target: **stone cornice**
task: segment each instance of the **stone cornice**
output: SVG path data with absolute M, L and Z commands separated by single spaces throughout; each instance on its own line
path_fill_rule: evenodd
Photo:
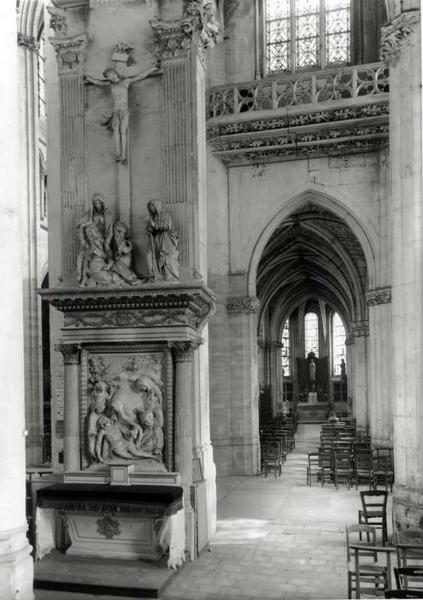
M 155 34 L 155 41 L 156 53 L 159 59 L 165 59 L 186 56 L 195 39 L 200 49 L 203 50 L 214 45 L 217 41 L 219 36 L 220 27 L 216 17 L 216 11 L 214 0 L 185 0 L 184 7 L 184 18 L 174 21 L 164 21 L 160 20 L 150 22 Z
M 377 305 L 390 303 L 392 298 L 391 287 L 387 286 L 382 288 L 377 288 L 373 290 L 369 290 L 366 294 L 366 300 L 367 306 L 373 306 Z
M 258 298 L 254 297 L 244 296 L 246 297 L 236 297 L 228 298 L 226 305 L 227 311 L 230 313 L 257 313 L 260 306 L 260 302 Z
M 265 160 L 287 160 L 298 157 L 347 154 L 379 150 L 387 145 L 389 137 L 389 104 L 386 99 L 381 102 L 358 106 L 348 106 L 289 115 L 285 113 L 278 117 L 273 116 L 216 124 L 210 123 L 206 134 L 213 150 L 227 164 L 255 163 Z
M 65 37 L 49 38 L 50 43 L 52 44 L 55 50 L 58 63 L 58 69 L 60 74 L 70 74 L 79 72 L 82 73 L 83 68 L 83 64 L 88 43 L 88 37 L 86 33 L 82 33 L 71 37 Z
M 19 32 L 17 35 L 17 44 L 24 47 L 29 50 L 33 52 L 37 52 L 39 48 L 39 45 L 35 38 L 32 36 L 22 33 Z
M 411 35 L 420 21 L 420 10 L 414 9 L 400 14 L 396 17 L 388 24 L 381 28 L 380 59 L 387 63 L 395 63 L 402 49 L 409 45 Z
M 198 332 L 215 309 L 215 297 L 208 288 L 199 282 L 187 284 L 180 283 L 172 285 L 146 284 L 141 287 L 121 288 L 117 290 L 92 289 L 88 288 L 39 290 L 40 295 L 65 315 L 65 329 L 69 330 L 156 327 L 187 327 Z

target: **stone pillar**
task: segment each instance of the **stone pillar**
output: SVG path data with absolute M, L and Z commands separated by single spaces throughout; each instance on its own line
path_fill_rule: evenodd
M 192 381 L 192 344 L 188 342 L 174 343 L 173 348 L 175 364 L 175 468 L 181 475 L 181 482 L 184 489 L 185 533 L 185 548 L 191 561 L 195 557 L 194 536 L 194 512 L 191 504 L 192 468 L 192 448 L 193 444 L 192 435 L 192 392 L 193 388 Z
M 207 278 L 206 239 L 206 188 L 205 75 L 205 64 L 204 49 L 216 42 L 217 30 L 209 25 L 217 24 L 213 3 L 204 0 L 196 1 L 189 0 L 184 3 L 184 18 L 174 21 L 159 21 L 152 23 L 155 34 L 156 51 L 162 66 L 163 78 L 164 198 L 174 216 L 180 236 L 179 247 L 181 268 L 180 273 L 181 279 L 191 279 L 200 276 Z
M 366 295 L 367 303 L 369 307 L 369 408 L 370 430 L 373 445 L 392 447 L 393 441 L 392 399 L 391 356 L 392 350 L 391 327 L 391 287 L 386 287 L 369 291 Z
M 353 400 L 353 413 L 357 420 L 357 425 L 358 429 L 367 430 L 369 423 L 368 390 L 368 352 L 367 347 L 369 327 L 366 320 L 361 322 L 355 322 L 351 323 L 351 335 L 354 339 L 354 343 L 351 348 L 353 370 L 351 382 L 351 389 Z
M 398 528 L 423 527 L 423 470 L 422 466 L 423 448 L 423 370 L 421 366 L 423 342 L 423 233 L 422 176 L 422 106 L 421 85 L 422 77 L 420 11 L 420 2 L 416 0 L 390 0 L 388 8 L 390 23 L 382 29 L 381 56 L 390 65 L 390 159 L 392 180 L 391 214 L 392 218 L 392 373 L 395 475 L 394 502 L 394 522 Z
M 85 142 L 85 97 L 83 73 L 83 68 L 87 43 L 87 33 L 70 37 L 59 37 L 50 39 L 57 55 L 59 82 L 60 156 L 61 228 L 61 271 L 64 285 L 76 285 L 76 263 L 79 242 L 77 234 L 77 226 L 84 209 L 84 204 L 87 198 Z
M 258 298 L 246 297 L 230 298 L 227 303 L 227 309 L 230 317 L 231 351 L 231 379 L 232 383 L 230 400 L 231 406 L 231 434 L 230 443 L 232 447 L 232 474 L 253 475 L 260 472 L 259 426 L 258 417 L 258 380 L 257 357 L 257 315 L 259 304 Z
M 0 598 L 7 600 L 12 599 L 29 600 L 33 598 L 33 563 L 26 534 L 27 526 L 25 514 L 25 444 L 24 365 L 23 320 L 23 284 L 20 210 L 24 200 L 20 195 L 19 178 L 25 168 L 19 146 L 19 86 L 16 11 L 13 3 L 5 2 L 0 4 L 0 64 L 7 90 L 2 95 L 2 107 L 5 118 L 2 127 L 2 138 L 5 142 L 0 146 L 0 223 L 2 250 L 2 259 L 0 263 L 0 275 L 3 287 L 0 297 L 0 363 L 2 391 L 0 435 Z
M 81 467 L 80 454 L 80 439 L 79 430 L 80 426 L 79 403 L 79 379 L 80 347 L 78 344 L 58 344 L 55 349 L 62 353 L 64 362 L 64 464 L 64 471 L 79 471 Z
M 351 335 L 345 339 L 346 353 L 347 377 L 347 394 L 348 412 L 349 416 L 353 416 L 355 413 L 355 409 L 353 400 L 352 395 L 352 383 L 354 379 L 353 351 L 354 343 L 354 339 Z

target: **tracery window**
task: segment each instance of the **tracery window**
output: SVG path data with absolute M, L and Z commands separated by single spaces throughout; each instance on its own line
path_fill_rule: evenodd
M 340 316 L 335 312 L 332 318 L 332 370 L 334 376 L 341 376 L 341 361 L 346 359 L 346 345 L 345 347 L 346 334 L 344 326 Z
M 266 70 L 268 74 L 279 71 L 293 71 L 317 67 L 324 68 L 329 65 L 336 64 L 349 63 L 351 59 L 351 0 L 265 0 L 265 38 Z
M 285 324 L 282 333 L 282 363 L 283 373 L 284 377 L 290 377 L 291 373 L 290 368 L 290 338 L 289 321 L 289 317 L 285 322 Z
M 310 352 L 314 352 L 317 358 L 319 355 L 319 324 L 318 315 L 314 312 L 308 312 L 304 317 L 304 336 L 305 358 Z

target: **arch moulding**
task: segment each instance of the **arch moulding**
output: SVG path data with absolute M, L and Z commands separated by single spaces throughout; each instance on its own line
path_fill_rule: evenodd
M 343 199 L 324 193 L 319 190 L 308 189 L 291 198 L 270 220 L 263 230 L 254 246 L 247 273 L 248 296 L 256 296 L 256 277 L 258 265 L 266 245 L 274 232 L 284 220 L 290 217 L 293 213 L 311 203 L 316 206 L 331 212 L 346 223 L 357 238 L 362 248 L 366 259 L 368 278 L 368 288 L 373 289 L 376 285 L 376 274 L 375 253 L 377 234 L 373 230 L 371 235 L 357 215 L 347 208 Z

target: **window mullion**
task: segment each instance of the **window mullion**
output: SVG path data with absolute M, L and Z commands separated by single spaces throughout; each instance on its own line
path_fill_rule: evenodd
M 296 18 L 295 7 L 295 0 L 290 0 L 290 20 L 291 42 L 291 72 L 295 72 L 297 68 L 296 46 L 295 23 Z
M 320 44 L 319 42 L 320 59 L 319 61 L 322 69 L 326 67 L 326 40 L 325 31 L 326 9 L 326 4 L 325 0 L 320 0 Z

